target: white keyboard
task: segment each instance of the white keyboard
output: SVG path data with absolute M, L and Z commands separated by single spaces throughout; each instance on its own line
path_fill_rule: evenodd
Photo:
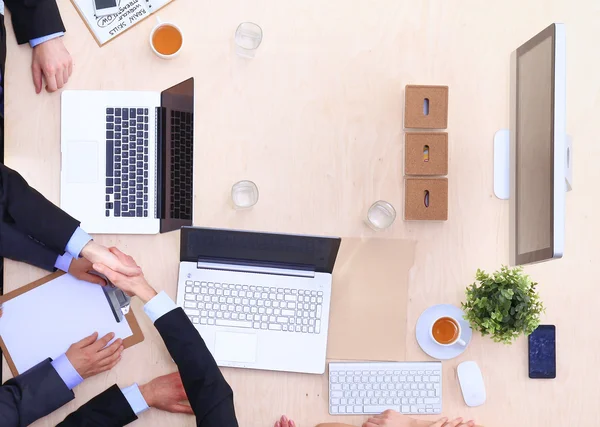
M 330 362 L 329 367 L 329 408 L 330 414 L 379 414 L 389 409 L 406 414 L 440 414 L 442 409 L 442 367 L 441 362 L 380 362 L 336 363 Z
M 185 284 L 184 302 L 183 307 L 185 312 L 194 324 L 234 327 L 250 329 L 261 329 L 286 332 L 317 334 L 321 334 L 321 320 L 322 314 L 323 292 L 299 289 L 268 287 L 195 281 L 187 280 Z

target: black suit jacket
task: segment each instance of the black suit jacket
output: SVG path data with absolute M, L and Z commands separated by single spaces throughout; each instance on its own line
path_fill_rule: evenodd
M 40 418 L 49 414 L 74 398 L 74 394 L 68 388 L 52 366 L 49 358 L 24 373 L 8 381 L 0 387 L 0 427 L 25 427 Z
M 63 211 L 27 184 L 21 175 L 0 163 L 0 256 L 26 262 L 48 270 L 53 270 L 57 256 L 64 253 L 66 245 L 77 227 L 79 222 Z
M 33 39 L 59 32 L 64 32 L 65 28 L 62 21 L 58 7 L 55 0 L 4 0 L 5 5 L 9 9 L 17 41 L 20 44 L 26 43 Z
M 233 392 L 221 373 L 215 361 L 198 332 L 189 320 L 181 308 L 177 308 L 158 319 L 155 324 L 179 370 L 186 392 L 195 415 L 198 427 L 238 427 L 233 401 Z M 137 418 L 120 390 L 113 386 L 85 404 L 69 416 L 58 426 L 63 427 L 118 427 L 126 425 Z

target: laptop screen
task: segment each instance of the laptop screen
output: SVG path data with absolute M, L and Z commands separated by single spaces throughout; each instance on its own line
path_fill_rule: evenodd
M 200 259 L 216 262 L 233 262 L 272 267 L 303 269 L 313 269 L 317 272 L 332 273 L 341 241 L 340 238 L 254 232 L 205 228 L 183 227 L 181 231 L 180 261 L 196 262 Z
M 193 136 L 194 126 L 194 80 L 191 78 L 162 92 L 159 125 L 159 143 L 158 158 L 159 170 L 158 177 L 159 209 L 158 216 L 161 220 L 160 232 L 177 229 L 183 226 L 192 224 L 193 214 L 193 154 L 194 140 Z

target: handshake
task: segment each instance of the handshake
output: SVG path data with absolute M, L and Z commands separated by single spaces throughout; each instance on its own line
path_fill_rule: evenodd
M 101 285 L 105 284 L 103 279 L 91 273 L 92 269 L 108 278 L 112 283 L 130 296 L 137 296 L 145 303 L 154 297 L 157 293 L 147 282 L 140 268 L 132 257 L 125 254 L 115 247 L 107 248 L 91 240 L 81 251 L 82 258 L 72 260 L 68 273 L 81 280 Z
M 69 269 L 69 273 L 79 279 L 105 286 L 104 280 L 96 275 L 89 273 L 93 270 L 106 276 L 112 283 L 130 296 L 138 296 L 145 304 L 158 293 L 148 284 L 140 268 L 132 257 L 125 254 L 115 247 L 107 248 L 91 240 L 81 251 L 82 258 L 73 260 Z M 115 337 L 112 333 L 98 339 L 99 334 L 95 333 L 72 345 L 66 353 L 68 359 L 82 378 L 86 378 L 111 369 L 121 360 L 121 355 L 123 348 L 121 339 L 115 340 L 110 346 L 106 345 Z M 155 379 L 148 383 L 139 387 L 141 393 L 149 407 L 153 407 L 170 412 L 193 414 L 191 407 L 184 402 L 187 398 L 179 373 L 175 372 Z

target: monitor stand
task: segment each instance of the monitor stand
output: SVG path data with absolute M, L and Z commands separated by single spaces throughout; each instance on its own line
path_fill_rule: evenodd
M 495 133 L 494 138 L 494 193 L 498 199 L 507 200 L 510 198 L 510 133 L 508 129 L 501 129 Z M 572 191 L 572 138 L 567 135 L 565 173 L 566 191 Z

